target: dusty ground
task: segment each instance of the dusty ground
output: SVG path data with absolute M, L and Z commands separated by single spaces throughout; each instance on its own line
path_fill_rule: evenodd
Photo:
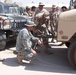
M 40 74 L 45 75 L 58 75 L 56 74 L 61 75 L 76 75 L 76 72 L 70 65 L 67 58 L 67 49 L 65 45 L 61 46 L 52 46 L 52 48 L 48 49 L 54 53 L 55 54 L 48 55 L 44 53 L 44 47 L 40 48 L 39 48 L 41 52 L 39 53 L 37 59 L 32 61 L 31 62 L 30 64 L 26 63 L 22 65 L 18 64 L 16 57 L 15 53 L 14 55 L 13 52 L 15 49 L 15 42 L 11 42 L 9 43 L 8 43 L 5 50 L 0 52 L 0 57 L 5 58 L 5 61 L 4 62 L 0 62 L 0 75 L 7 75 L 5 74 L 10 75 L 10 74 L 15 75 L 32 75 L 30 74 L 35 75 L 42 75 Z

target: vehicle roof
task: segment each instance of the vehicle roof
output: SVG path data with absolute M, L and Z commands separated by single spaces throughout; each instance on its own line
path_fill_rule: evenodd
M 20 7 L 16 4 L 14 3 L 10 5 L 15 6 Z
M 12 4 L 8 3 L 4 3 L 0 2 L 0 4 L 5 5 L 11 6 L 15 6 L 20 7 L 18 5 L 14 3 Z

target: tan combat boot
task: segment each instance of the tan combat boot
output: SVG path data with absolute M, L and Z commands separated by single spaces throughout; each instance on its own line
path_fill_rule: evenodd
M 19 64 L 20 64 L 24 63 L 22 62 L 23 58 L 23 55 L 20 51 L 17 55 L 17 59 Z

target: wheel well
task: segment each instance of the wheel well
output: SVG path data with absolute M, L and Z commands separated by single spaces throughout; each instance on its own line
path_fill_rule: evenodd
M 6 31 L 6 36 L 8 39 L 9 36 L 14 34 L 14 32 L 10 30 L 6 30 L 5 33 Z
M 72 42 L 76 41 L 76 32 L 70 39 L 69 41 L 65 42 L 66 46 L 69 47 L 71 43 L 74 43 Z
M 76 32 L 70 39 L 69 41 L 71 41 L 76 40 Z

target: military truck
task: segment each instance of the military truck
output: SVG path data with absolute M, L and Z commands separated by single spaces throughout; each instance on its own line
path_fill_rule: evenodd
M 30 19 L 26 16 L 24 16 L 20 15 L 20 13 L 18 5 L 14 4 L 9 4 L 0 2 L 0 50 L 3 50 L 5 48 L 6 44 L 8 41 L 16 39 L 16 37 L 19 31 L 23 28 L 24 28 L 24 25 L 28 19 L 29 20 L 31 21 L 31 19 Z
M 59 16 L 58 22 L 57 35 L 56 37 L 55 37 L 58 42 L 62 42 L 65 43 L 66 47 L 67 45 L 68 51 L 67 53 L 69 54 L 67 54 L 69 62 L 74 69 L 76 69 L 76 9 L 73 9 L 65 12 L 62 12 Z

